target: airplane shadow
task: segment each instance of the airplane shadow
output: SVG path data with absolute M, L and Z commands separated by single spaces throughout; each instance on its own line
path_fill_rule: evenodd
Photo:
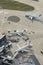
M 43 21 L 39 19 L 34 19 L 33 22 L 36 21 L 41 22 L 39 23 L 43 24 Z

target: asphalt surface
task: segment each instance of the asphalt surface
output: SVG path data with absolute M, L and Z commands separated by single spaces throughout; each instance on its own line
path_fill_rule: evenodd
M 19 56 L 18 54 L 15 60 L 14 58 L 14 62 L 13 65 L 40 65 L 39 61 L 38 60 L 32 51 L 29 51 L 29 53 L 21 53 L 20 51 Z M 30 52 L 32 55 L 31 54 L 29 59 L 29 57 L 27 58 L 23 58 L 23 59 L 19 61 L 19 58 L 24 55 L 27 57 L 27 55 L 28 57 Z
M 32 55 L 32 58 L 35 63 L 35 65 L 40 65 L 40 64 L 36 57 L 34 56 L 36 55 Z
M 17 16 L 9 16 L 7 20 L 13 22 L 19 22 L 20 20 L 21 19 Z

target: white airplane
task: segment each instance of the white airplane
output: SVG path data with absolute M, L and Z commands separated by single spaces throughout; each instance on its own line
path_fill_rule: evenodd
M 31 20 L 38 19 L 40 19 L 38 18 L 42 15 L 41 14 L 39 15 L 29 14 L 24 15 Z
M 9 56 L 4 57 L 6 56 L 1 56 L 1 57 L 3 60 L 4 62 L 7 58 L 7 60 L 12 60 L 12 57 L 8 55 Z
M 20 51 L 23 53 L 24 52 L 28 52 L 28 50 L 26 50 L 26 48 L 32 46 L 31 42 L 29 42 L 29 43 L 21 47 L 17 44 L 18 49 L 16 50 L 15 50 L 14 54 L 13 59 L 17 56 Z

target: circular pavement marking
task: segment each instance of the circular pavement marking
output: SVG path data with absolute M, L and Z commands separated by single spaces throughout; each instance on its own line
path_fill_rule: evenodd
M 21 19 L 17 16 L 9 16 L 7 20 L 10 21 L 15 22 L 19 22 L 20 20 Z

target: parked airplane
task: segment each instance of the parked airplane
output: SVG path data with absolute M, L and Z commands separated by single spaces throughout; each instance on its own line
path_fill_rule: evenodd
M 31 20 L 34 21 L 32 20 L 38 19 L 40 19 L 38 18 L 42 15 L 41 14 L 39 15 L 29 14 L 24 15 Z
M 13 60 L 13 58 L 12 57 L 8 55 L 9 56 L 1 56 L 0 58 L 2 59 L 2 63 L 5 65 L 11 65 Z

